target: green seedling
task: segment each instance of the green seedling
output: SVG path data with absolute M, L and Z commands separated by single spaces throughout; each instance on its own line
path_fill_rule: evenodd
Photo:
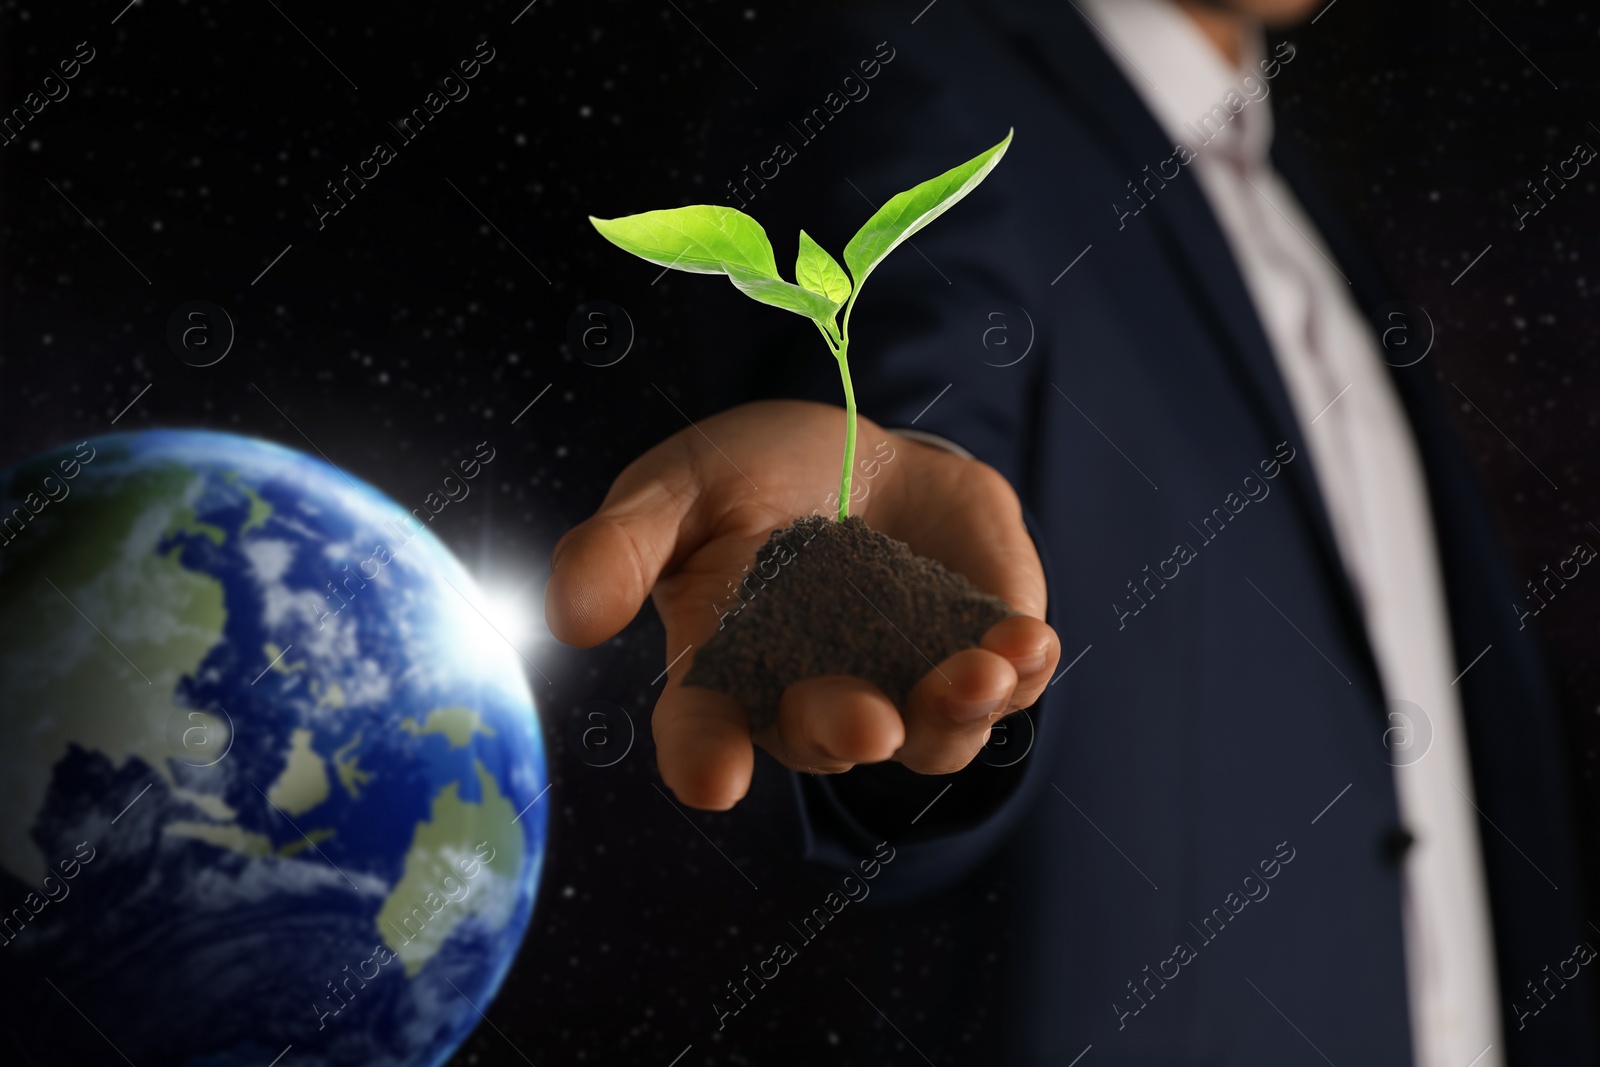
M 856 437 L 856 404 L 848 366 L 851 313 L 868 274 L 897 247 L 972 191 L 997 165 L 1013 138 L 1010 130 L 1003 141 L 973 159 L 897 195 L 878 209 L 844 247 L 845 268 L 801 229 L 793 284 L 779 277 L 772 245 L 759 222 L 734 208 L 717 205 L 694 205 L 653 211 L 612 219 L 589 218 L 601 235 L 624 250 L 663 267 L 703 274 L 725 274 L 736 288 L 757 301 L 800 314 L 815 323 L 838 364 L 846 401 L 847 425 L 838 514 L 840 521 L 848 516 Z

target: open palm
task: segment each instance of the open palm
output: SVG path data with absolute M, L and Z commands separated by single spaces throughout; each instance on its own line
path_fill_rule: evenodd
M 788 767 L 826 774 L 892 758 L 923 774 L 951 773 L 971 761 L 997 717 L 1032 705 L 1047 683 L 1059 657 L 1059 641 L 1042 619 L 1047 601 L 1043 573 L 1015 494 L 1000 474 L 982 463 L 893 435 L 864 418 L 858 423 L 864 461 L 851 506 L 875 529 L 956 570 L 1021 613 L 993 625 L 978 647 L 956 652 L 922 677 L 900 708 L 863 678 L 829 674 L 797 682 L 783 691 L 776 722 L 752 734 L 749 716 L 736 699 L 715 690 L 680 684 L 696 653 L 716 631 L 731 590 L 771 532 L 800 515 L 831 512 L 827 490 L 837 483 L 837 458 L 845 427 L 844 409 L 796 400 L 744 404 L 687 428 L 648 451 L 619 474 L 595 515 L 572 529 L 555 546 L 545 606 L 551 633 L 569 644 L 587 648 L 611 637 L 631 621 L 649 594 L 665 626 L 668 680 L 651 718 L 662 778 L 684 804 L 697 808 L 727 810 L 749 790 L 755 742 Z

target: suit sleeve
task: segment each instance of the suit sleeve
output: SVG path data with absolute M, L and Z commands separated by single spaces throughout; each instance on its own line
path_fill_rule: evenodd
M 904 31 L 830 22 L 827 40 L 794 51 L 808 58 L 802 70 L 775 67 L 762 83 L 783 93 L 735 94 L 711 111 L 705 185 L 762 223 L 772 240 L 782 272 L 789 275 L 800 227 L 839 258 L 850 237 L 888 197 L 976 156 L 1005 137 L 1007 122 L 952 86 L 937 70 L 920 68 Z M 936 433 L 998 469 L 1028 500 L 1036 400 L 1041 395 L 1043 359 L 1026 353 L 1046 343 L 1017 299 L 1012 271 L 1030 269 L 1023 239 L 1027 221 L 1008 197 L 1004 159 L 985 183 L 893 253 L 869 277 L 852 316 L 850 358 L 859 411 L 878 423 Z M 1060 712 L 1042 703 L 1005 721 L 1004 746 L 993 742 L 967 768 L 949 776 L 920 776 L 895 762 L 861 767 L 833 777 L 791 772 L 804 857 L 827 867 L 852 871 L 885 840 L 897 851 L 878 878 L 873 898 L 889 904 L 938 893 L 971 874 L 996 848 L 1048 782 L 1049 754 L 1060 728 Z M 697 278 L 680 289 L 696 322 L 694 406 L 708 412 L 767 396 L 842 403 L 837 367 L 813 329 L 798 317 L 747 300 L 726 284 Z M 870 90 L 845 105 L 809 140 L 791 119 L 844 100 L 830 71 L 851 72 Z M 869 82 L 859 77 L 860 57 L 877 55 L 878 73 Z M 875 441 L 861 440 L 858 455 L 872 455 Z

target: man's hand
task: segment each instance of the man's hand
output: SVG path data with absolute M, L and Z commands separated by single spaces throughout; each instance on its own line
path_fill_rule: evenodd
M 661 776 L 684 805 L 726 811 L 748 792 L 753 767 L 752 739 L 789 768 L 836 774 L 859 764 L 894 759 L 923 774 L 959 771 L 977 754 L 997 717 L 1030 706 L 1045 688 L 1059 658 L 1059 639 L 1043 621 L 1047 595 L 1041 564 L 1024 524 L 1018 499 L 1003 477 L 987 465 L 890 434 L 863 417 L 858 422 L 858 457 L 873 458 L 877 442 L 888 441 L 893 449 L 851 508 L 875 529 L 948 566 L 1021 612 L 992 626 L 978 647 L 956 652 L 923 677 L 899 710 L 875 685 L 841 674 L 805 679 L 784 690 L 776 723 L 752 737 L 748 715 L 736 699 L 715 690 L 680 685 L 694 654 L 716 631 L 728 594 L 771 531 L 819 508 L 829 515 L 828 490 L 837 485 L 846 414 L 839 408 L 795 400 L 743 404 L 679 432 L 635 460 L 618 476 L 596 514 L 564 535 L 554 548 L 545 602 L 549 630 L 565 643 L 587 648 L 610 638 L 630 622 L 650 594 L 665 626 L 668 658 L 690 648 L 673 666 L 651 720 Z

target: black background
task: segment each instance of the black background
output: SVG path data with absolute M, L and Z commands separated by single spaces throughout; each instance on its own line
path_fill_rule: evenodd
M 809 4 L 547 0 L 446 5 L 142 2 L 126 10 L 111 2 L 0 5 L 0 103 L 12 108 L 84 40 L 96 51 L 64 100 L 48 105 L 1 154 L 0 464 L 114 428 L 206 427 L 258 435 L 325 456 L 402 501 L 419 500 L 482 439 L 498 448 L 487 491 L 445 512 L 435 530 L 482 580 L 515 592 L 537 616 L 549 549 L 635 453 L 684 425 L 704 413 L 679 356 L 694 334 L 680 301 L 688 276 L 663 277 L 600 241 L 583 218 L 724 199 L 711 156 L 764 155 L 749 131 L 712 113 L 760 115 L 785 93 L 818 98 L 874 43 L 843 36 L 795 64 L 795 22 L 828 18 Z M 532 925 L 506 986 L 454 1063 L 648 1063 L 678 1063 L 919 1062 L 978 1062 L 993 1025 L 1003 952 L 987 919 L 1007 906 L 1007 871 L 995 869 L 953 896 L 891 913 L 855 907 L 720 1034 L 710 1001 L 830 887 L 798 863 L 788 781 L 764 760 L 750 798 L 729 814 L 685 814 L 659 793 L 647 723 L 663 642 L 650 612 L 615 642 L 580 654 L 544 641 L 531 655 L 554 684 L 533 679 L 552 759 L 550 851 Z M 1600 137 L 1600 20 L 1581 3 L 1339 1 L 1288 34 L 1299 54 L 1272 87 L 1278 130 L 1310 155 L 1389 271 L 1438 329 L 1431 359 L 1500 516 L 1522 580 L 1600 540 L 1600 383 L 1596 374 L 1600 214 L 1594 162 L 1519 230 L 1512 202 L 1520 185 Z M 1583 572 L 1532 624 L 1547 636 L 1568 715 L 1595 885 L 1600 756 L 1599 578 Z M 223 305 L 238 331 L 229 356 L 206 369 L 186 365 L 167 344 L 168 318 L 191 299 Z M 485 39 L 496 56 L 412 143 L 388 129 Z M 611 706 L 628 710 L 637 740 L 613 767 L 573 742 L 572 719 Z M 384 139 L 399 156 L 319 230 L 312 202 Z M 579 342 L 592 299 L 625 307 L 634 335 L 613 315 L 610 334 Z M 906 0 L 897 48 L 914 50 L 926 0 Z M 813 84 L 749 85 L 780 60 Z M 617 745 L 630 727 L 612 712 Z

